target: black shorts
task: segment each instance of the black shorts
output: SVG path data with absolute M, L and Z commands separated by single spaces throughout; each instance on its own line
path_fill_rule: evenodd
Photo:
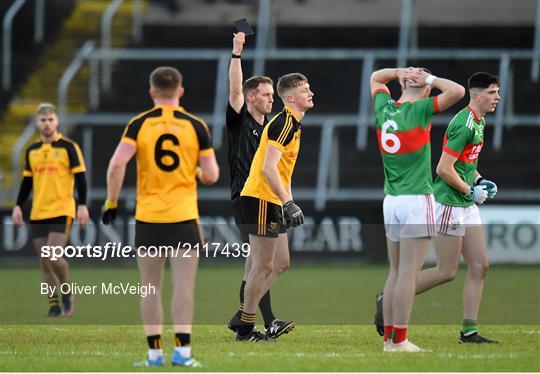
M 249 243 L 249 233 L 248 233 L 243 221 L 242 216 L 242 212 L 240 200 L 240 197 L 237 197 L 232 200 L 232 207 L 234 220 L 236 225 L 240 232 L 240 236 L 242 241 L 245 243 Z
M 284 225 L 282 208 L 281 206 L 267 201 L 252 197 L 246 196 L 240 196 L 241 217 L 245 231 L 249 234 L 259 236 L 277 238 L 278 234 L 287 233 L 287 226 Z
M 203 240 L 199 225 L 197 220 L 191 220 L 174 223 L 148 223 L 137 220 L 135 230 L 135 247 L 145 246 L 147 248 L 151 246 L 159 247 L 160 246 L 171 246 L 174 248 L 191 248 L 197 244 L 202 245 Z M 189 244 L 189 246 L 184 246 L 184 244 Z
M 61 216 L 52 218 L 40 220 L 30 220 L 30 228 L 31 234 L 34 239 L 38 238 L 47 237 L 49 233 L 53 232 L 62 233 L 69 236 L 73 222 L 73 218 L 66 216 Z

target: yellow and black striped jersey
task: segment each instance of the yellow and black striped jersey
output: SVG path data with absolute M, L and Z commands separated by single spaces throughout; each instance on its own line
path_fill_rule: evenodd
M 254 197 L 274 203 L 279 205 L 283 204 L 271 188 L 263 174 L 262 168 L 268 144 L 276 147 L 282 152 L 282 156 L 278 164 L 278 171 L 284 188 L 288 190 L 290 186 L 294 168 L 300 147 L 301 125 L 293 112 L 286 105 L 283 110 L 271 119 L 262 134 L 260 144 L 254 157 L 248 178 L 240 195 Z
M 30 145 L 26 152 L 23 176 L 32 177 L 33 199 L 30 220 L 39 220 L 65 216 L 74 218 L 76 213 L 75 200 L 73 195 L 74 187 L 74 174 L 85 172 L 84 160 L 79 146 L 72 140 L 58 133 L 50 144 L 40 141 Z
M 158 105 L 148 111 L 140 114 L 132 119 L 126 127 L 121 141 L 131 144 L 136 146 L 137 176 L 137 201 L 135 218 L 140 221 L 152 223 L 167 223 L 180 222 L 199 218 L 197 196 L 196 169 L 199 155 L 210 155 L 214 152 L 211 146 L 211 138 L 207 124 L 201 119 L 187 112 L 181 107 L 174 107 L 163 105 Z

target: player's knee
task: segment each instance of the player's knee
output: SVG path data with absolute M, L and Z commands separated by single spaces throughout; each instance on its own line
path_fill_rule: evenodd
M 469 271 L 472 275 L 473 277 L 478 278 L 484 278 L 486 275 L 488 271 L 489 267 L 489 265 L 488 261 L 484 261 L 475 263 L 469 265 Z
M 272 263 L 268 262 L 269 263 L 263 263 L 257 266 L 257 268 L 258 272 L 262 274 L 265 278 L 269 277 L 273 270 L 273 268 Z
M 456 279 L 457 275 L 457 269 L 455 268 L 443 268 L 439 269 L 439 279 L 440 279 L 442 283 L 450 282 Z
M 40 258 L 40 262 L 42 270 L 46 273 L 53 273 L 53 269 L 52 262 L 50 259 L 46 258 Z
M 274 272 L 278 274 L 279 275 L 287 271 L 290 266 L 290 259 L 285 259 L 287 260 L 283 260 L 274 265 Z

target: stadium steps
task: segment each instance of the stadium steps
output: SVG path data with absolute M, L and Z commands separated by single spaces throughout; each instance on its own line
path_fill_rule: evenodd
M 110 3 L 106 1 L 78 1 L 69 17 L 65 22 L 58 38 L 44 53 L 35 70 L 29 77 L 7 108 L 0 122 L 2 137 L 0 149 L 0 162 L 2 173 L 2 187 L 6 191 L 13 187 L 13 183 L 17 183 L 19 177 L 12 175 L 11 161 L 13 146 L 34 113 L 37 105 L 44 100 L 56 103 L 58 82 L 60 78 L 78 50 L 88 40 L 99 40 L 101 15 Z M 88 97 L 88 68 L 85 64 L 71 83 L 69 93 L 68 112 L 86 112 Z M 120 6 L 113 20 L 113 31 L 112 46 L 117 47 L 125 45 L 131 40 L 132 5 L 130 1 L 126 1 Z M 4 201 L 5 205 L 10 205 L 13 201 Z

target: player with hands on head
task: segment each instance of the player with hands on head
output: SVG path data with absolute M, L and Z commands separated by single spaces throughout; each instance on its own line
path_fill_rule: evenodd
M 418 277 L 415 293 L 420 294 L 436 286 L 453 280 L 456 276 L 461 256 L 465 259 L 467 266 L 467 274 L 463 290 L 463 324 L 459 339 L 460 343 L 488 344 L 497 342 L 479 335 L 477 327 L 477 319 L 483 288 L 484 281 L 489 265 L 485 240 L 478 206 L 495 197 L 498 189 L 495 183 L 483 178 L 477 170 L 478 158 L 484 144 L 485 115 L 495 111 L 500 98 L 498 78 L 488 73 L 480 72 L 471 76 L 468 80 L 468 85 L 470 98 L 469 105 L 456 114 L 448 126 L 443 141 L 443 151 L 436 170 L 437 176 L 434 186 L 436 221 L 439 230 L 434 243 L 437 261 L 436 267 L 422 270 Z M 381 305 L 382 296 L 378 294 L 377 311 L 375 321 L 379 334 L 383 334 L 386 321 Z M 388 298 L 385 291 L 384 299 Z
M 464 96 L 464 88 L 455 82 L 432 75 L 424 68 L 410 68 L 383 69 L 373 72 L 370 82 L 375 111 L 377 134 L 385 174 L 383 212 L 387 241 L 389 265 L 389 272 L 384 291 L 384 300 L 380 294 L 377 299 L 378 310 L 384 313 L 384 327 L 380 329 L 383 317 L 376 314 L 376 323 L 378 331 L 383 330 L 384 340 L 383 351 L 388 352 L 421 352 L 420 348 L 408 340 L 407 330 L 414 299 L 414 294 L 417 276 L 422 266 L 432 238 L 435 234 L 435 223 L 433 209 L 433 183 L 431 169 L 430 131 L 432 119 L 435 114 L 448 108 Z M 400 99 L 395 103 L 386 84 L 392 80 L 398 80 L 402 90 Z M 432 86 L 442 91 L 438 96 L 430 97 Z

